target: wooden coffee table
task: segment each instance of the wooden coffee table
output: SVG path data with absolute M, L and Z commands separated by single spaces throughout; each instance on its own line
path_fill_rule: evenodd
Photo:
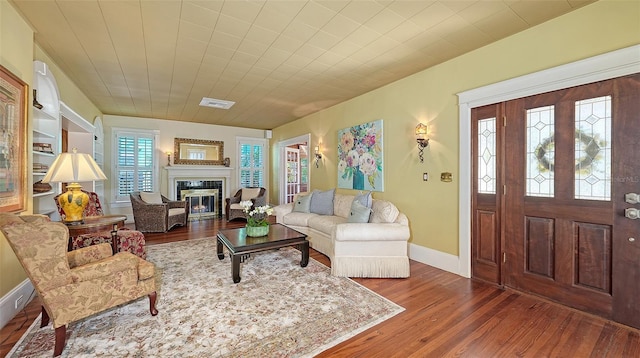
M 217 255 L 220 260 L 224 260 L 223 245 L 229 251 L 232 264 L 231 267 L 231 274 L 234 283 L 240 283 L 240 263 L 244 262 L 252 253 L 289 246 L 293 246 L 301 251 L 302 257 L 301 256 L 300 267 L 307 267 L 309 259 L 309 243 L 306 239 L 306 235 L 281 224 L 271 224 L 268 236 L 256 237 L 247 237 L 245 228 L 220 230 L 217 235 Z

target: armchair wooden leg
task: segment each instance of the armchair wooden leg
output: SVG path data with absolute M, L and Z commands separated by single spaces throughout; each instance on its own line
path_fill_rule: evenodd
M 152 316 L 156 316 L 158 313 L 157 309 L 156 308 L 156 303 L 157 295 L 156 290 L 148 295 L 150 304 L 150 312 Z
M 55 329 L 55 340 L 54 357 L 60 356 L 64 348 L 66 339 L 66 324 L 65 326 L 61 326 Z
M 44 306 L 42 306 L 41 309 L 42 314 L 41 323 L 41 328 L 46 326 L 49 324 L 50 318 Z

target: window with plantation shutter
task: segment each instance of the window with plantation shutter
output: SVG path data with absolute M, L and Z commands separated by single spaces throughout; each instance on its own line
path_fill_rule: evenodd
M 239 165 L 239 187 L 264 187 L 265 163 L 265 149 L 266 145 L 264 140 L 258 140 L 242 139 L 238 141 Z
M 138 131 L 127 129 L 114 129 L 114 169 L 112 173 L 114 186 L 115 198 L 116 201 L 128 201 L 130 193 L 136 191 L 154 191 L 157 186 L 155 173 L 157 166 L 157 159 L 155 155 L 157 131 Z

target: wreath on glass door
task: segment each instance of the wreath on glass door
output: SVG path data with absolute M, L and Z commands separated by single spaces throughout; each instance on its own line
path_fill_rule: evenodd
M 601 149 L 601 144 L 599 144 L 594 136 L 590 136 L 580 130 L 576 130 L 575 135 L 575 140 L 580 142 L 584 155 L 577 159 L 574 169 L 575 171 L 584 170 L 590 167 L 596 159 Z M 534 154 L 542 170 L 554 172 L 554 164 L 553 159 L 549 157 L 548 153 L 553 150 L 555 146 L 555 142 L 553 134 L 541 142 L 535 150 Z

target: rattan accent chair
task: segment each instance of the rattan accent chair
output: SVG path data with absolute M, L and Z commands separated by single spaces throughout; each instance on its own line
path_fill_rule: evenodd
M 172 201 L 161 195 L 160 194 L 161 202 L 153 203 L 145 202 L 142 198 L 140 192 L 132 192 L 130 197 L 135 225 L 135 229 L 144 232 L 166 232 L 176 225 L 185 226 L 187 225 L 189 210 L 186 201 Z
M 113 255 L 111 245 L 106 243 L 91 246 L 67 252 L 68 230 L 67 226 L 58 222 L 51 222 L 48 217 L 40 215 L 30 215 L 20 216 L 0 213 L 0 228 L 28 276 L 42 302 L 42 312 L 41 327 L 46 327 L 51 319 L 55 335 L 54 357 L 60 355 L 65 347 L 67 325 L 108 309 L 148 295 L 151 315 L 157 316 L 156 301 L 155 265 L 128 252 L 121 252 Z
M 246 188 L 239 189 L 233 197 L 225 199 L 225 214 L 228 221 L 241 218 L 246 220 L 246 214 L 243 208 L 239 203 L 242 201 L 251 200 L 253 204 L 252 207 L 261 206 L 265 206 L 267 198 L 266 195 L 266 189 L 261 187 L 248 187 Z

